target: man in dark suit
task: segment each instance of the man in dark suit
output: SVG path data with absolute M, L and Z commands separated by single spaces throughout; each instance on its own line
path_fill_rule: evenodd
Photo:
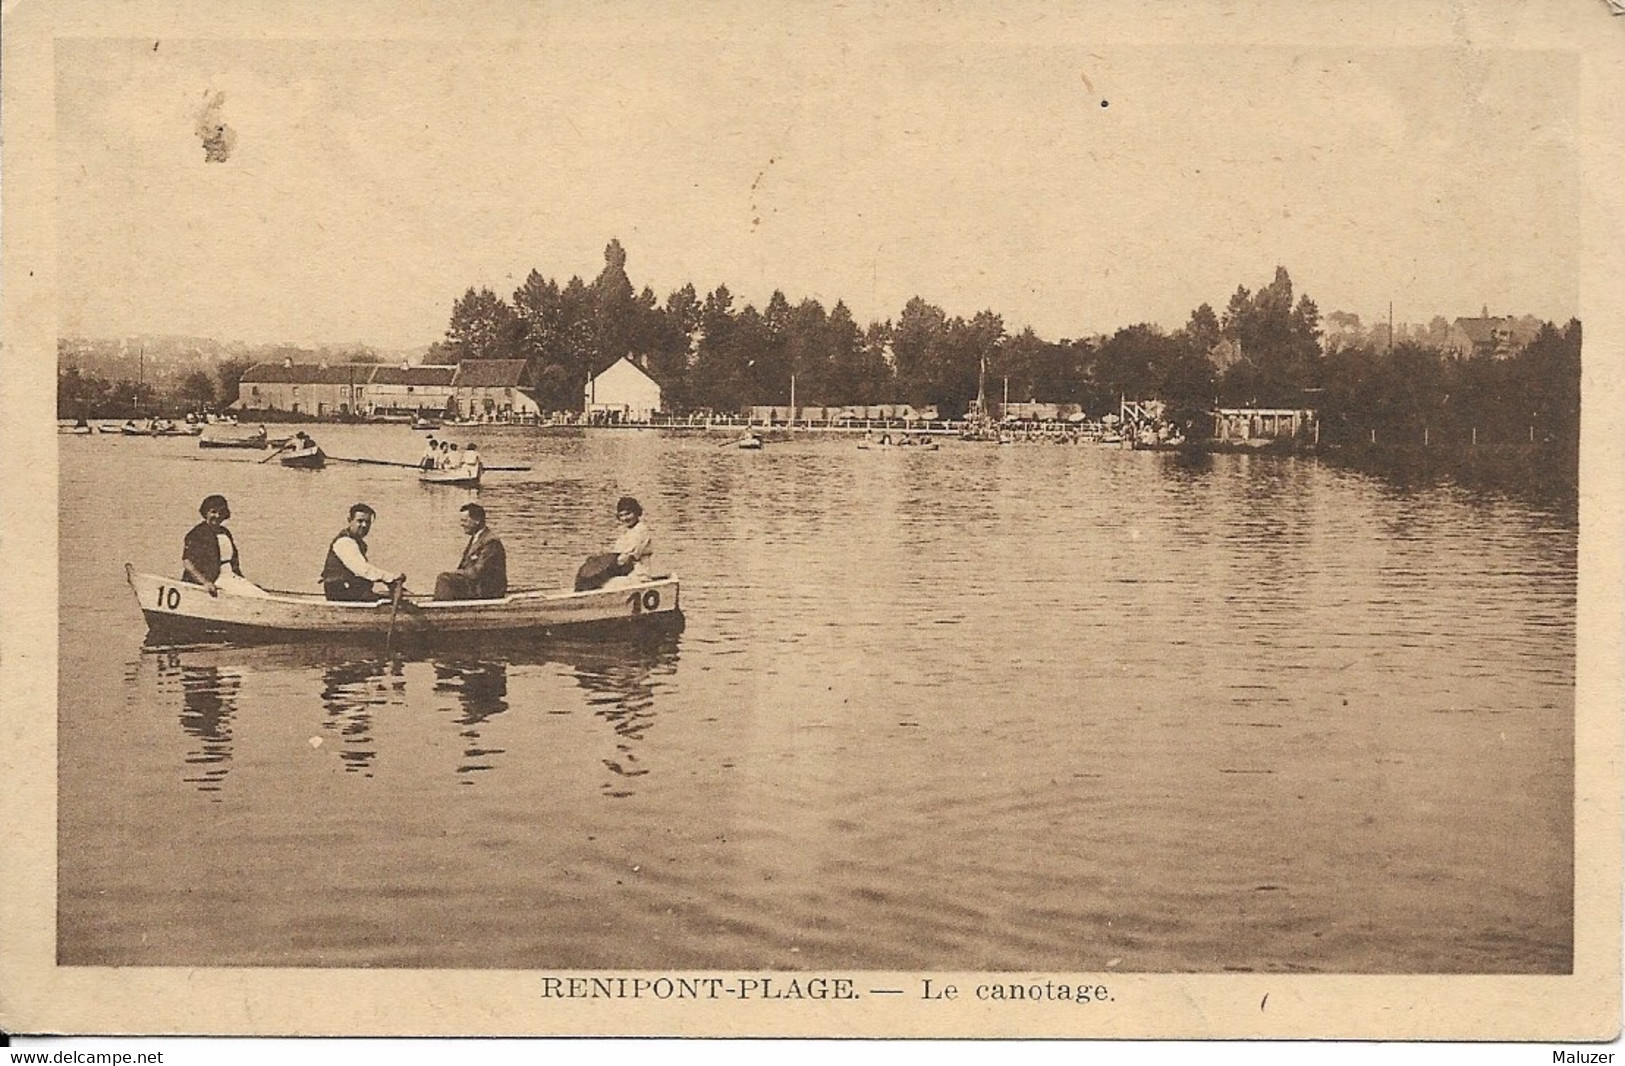
M 438 574 L 434 598 L 440 600 L 497 599 L 507 595 L 507 584 L 505 550 L 501 541 L 487 526 L 485 509 L 477 503 L 467 503 L 460 510 L 460 524 L 469 538 L 457 570 Z

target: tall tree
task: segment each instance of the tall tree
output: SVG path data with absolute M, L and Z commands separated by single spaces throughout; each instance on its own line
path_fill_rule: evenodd
M 733 311 L 733 296 L 725 285 L 719 285 L 704 298 L 700 318 L 700 336 L 690 377 L 692 401 L 696 407 L 707 407 L 715 411 L 734 411 L 743 400 L 743 381 L 750 357 L 737 337 L 738 323 Z
M 1193 352 L 1204 357 L 1209 357 L 1223 338 L 1222 326 L 1217 315 L 1209 304 L 1205 302 L 1193 310 L 1184 328 L 1183 333 Z
M 947 317 L 943 310 L 916 296 L 906 303 L 891 332 L 890 341 L 900 395 L 906 402 L 919 405 L 934 402 L 942 347 L 947 336 Z
M 454 305 L 446 336 L 449 356 L 454 363 L 467 359 L 491 359 L 524 357 L 519 343 L 523 326 L 509 305 L 488 288 L 470 289 Z
M 238 400 L 241 378 L 256 362 L 250 357 L 233 357 L 222 360 L 216 367 L 216 373 L 219 383 L 219 387 L 216 392 L 216 398 L 221 410 L 228 408 Z
M 626 271 L 626 252 L 617 239 L 611 239 L 604 252 L 605 265 L 590 287 L 591 314 L 595 337 L 595 348 L 600 359 L 611 360 L 633 353 L 637 345 L 641 317 L 634 298 L 634 290 Z
M 195 370 L 186 374 L 177 387 L 176 396 L 183 408 L 189 411 L 200 411 L 212 409 L 216 399 L 215 383 L 209 374 L 201 370 Z

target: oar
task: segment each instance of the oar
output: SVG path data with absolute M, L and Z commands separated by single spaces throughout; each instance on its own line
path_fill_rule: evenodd
M 284 443 L 273 450 L 270 454 L 258 461 L 258 463 L 262 464 L 277 456 L 282 451 L 288 449 L 288 444 Z
M 384 466 L 417 470 L 421 469 L 420 464 L 378 459 L 354 457 L 343 457 L 328 455 L 328 461 L 367 465 Z M 484 466 L 485 472 L 528 472 L 533 469 L 530 465 L 498 465 Z
M 390 583 L 392 604 L 390 620 L 386 640 L 386 659 L 391 658 L 393 635 L 404 586 L 404 579 L 398 579 Z
M 331 461 L 338 462 L 395 467 L 413 469 L 420 469 L 419 464 L 367 458 L 353 458 L 328 455 L 327 458 Z

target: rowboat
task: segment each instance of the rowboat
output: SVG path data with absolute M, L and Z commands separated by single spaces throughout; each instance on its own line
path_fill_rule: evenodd
M 265 426 L 248 427 L 231 425 L 212 425 L 198 438 L 199 448 L 244 448 L 263 449 L 267 444 L 268 433 Z
M 464 487 L 476 487 L 480 484 L 481 471 L 468 467 L 458 466 L 445 469 L 420 470 L 418 479 L 421 483 Z
M 465 633 L 491 634 L 548 631 L 595 624 L 681 622 L 678 579 L 671 575 L 583 592 L 532 589 L 516 590 L 497 600 L 438 601 L 409 595 L 401 599 L 398 609 L 387 598 L 366 604 L 329 601 L 321 594 L 266 589 L 263 596 L 234 595 L 225 591 L 212 597 L 203 586 L 143 573 L 126 563 L 126 576 L 153 639 L 184 641 L 220 639 L 239 641 L 278 641 L 337 636 L 390 636 L 422 638 Z
M 325 465 L 326 455 L 319 446 L 313 444 L 306 448 L 293 449 L 285 451 L 280 455 L 280 464 L 285 467 L 297 469 L 320 469 Z
M 441 423 L 433 419 L 422 417 L 418 417 L 412 423 L 412 429 L 415 431 L 429 431 L 441 429 Z

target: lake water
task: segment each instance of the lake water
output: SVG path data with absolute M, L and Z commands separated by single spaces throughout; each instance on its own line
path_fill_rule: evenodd
M 826 970 L 1566 972 L 1571 968 L 1576 530 L 1571 517 L 1447 486 L 1402 489 L 1307 458 L 1224 455 L 1198 460 L 1095 446 L 944 444 L 940 451 L 858 450 L 851 439 L 799 439 L 746 453 L 705 437 L 618 430 L 560 436 L 497 429 L 457 431 L 494 462 L 533 469 L 489 476 L 478 493 L 417 485 L 409 470 L 346 463 L 307 473 L 258 462 L 264 453 L 199 451 L 194 440 L 60 437 L 59 955 L 62 964 Z M 456 508 L 477 497 L 505 542 L 514 585 L 559 585 L 615 536 L 615 498 L 638 495 L 655 534 L 655 567 L 681 576 L 686 628 L 665 636 L 472 644 L 385 659 L 379 646 L 143 648 L 144 628 L 122 568 L 178 575 L 181 539 L 207 493 L 226 493 L 246 574 L 267 586 L 309 589 L 352 501 L 378 508 L 371 555 L 424 589 L 462 550 Z M 313 427 L 330 455 L 416 461 L 422 437 L 400 427 Z

